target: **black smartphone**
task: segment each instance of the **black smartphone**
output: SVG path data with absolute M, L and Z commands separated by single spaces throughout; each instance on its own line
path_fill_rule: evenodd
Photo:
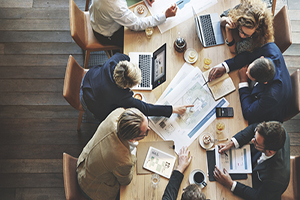
M 216 117 L 233 117 L 234 114 L 233 109 L 232 107 L 216 107 Z

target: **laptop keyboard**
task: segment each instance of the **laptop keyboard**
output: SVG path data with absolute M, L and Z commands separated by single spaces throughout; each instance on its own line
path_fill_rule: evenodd
M 141 82 L 140 87 L 150 87 L 150 71 L 151 61 L 152 63 L 151 55 L 139 55 L 139 67 L 141 70 L 141 74 L 142 78 Z
M 206 46 L 208 46 L 215 45 L 216 43 L 215 37 L 213 29 L 210 15 L 209 14 L 207 15 L 203 15 L 199 16 L 201 23 L 202 27 L 202 31 L 203 33 Z

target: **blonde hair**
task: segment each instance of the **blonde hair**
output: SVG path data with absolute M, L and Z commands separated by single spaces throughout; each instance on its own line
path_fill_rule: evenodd
M 255 28 L 256 30 L 251 37 L 253 40 L 253 45 L 251 51 L 269 42 L 274 42 L 273 17 L 270 11 L 267 7 L 266 3 L 265 3 L 260 0 L 241 0 L 241 4 L 235 9 L 231 9 L 228 15 L 233 21 L 235 23 L 239 26 L 244 26 L 251 29 Z
M 130 140 L 139 137 L 139 136 L 141 132 L 141 125 L 143 122 L 145 118 L 144 119 L 144 114 L 139 110 L 135 108 L 128 108 L 123 112 L 119 118 L 117 125 L 117 134 L 120 139 L 125 140 Z
M 119 87 L 124 88 L 131 88 L 141 82 L 141 71 L 138 66 L 134 64 L 127 61 L 120 61 L 116 66 L 114 72 L 114 78 L 115 82 Z

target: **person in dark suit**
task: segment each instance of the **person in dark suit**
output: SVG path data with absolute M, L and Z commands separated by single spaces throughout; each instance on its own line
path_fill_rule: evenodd
M 270 121 L 272 122 L 263 122 L 259 124 L 253 124 L 238 133 L 228 142 L 224 144 L 220 144 L 220 148 L 219 153 L 223 153 L 231 148 L 235 146 L 237 148 L 249 143 L 250 141 L 253 143 L 252 154 L 252 188 L 241 183 L 233 181 L 232 180 L 226 169 L 221 170 L 215 167 L 214 176 L 217 181 L 231 190 L 236 195 L 244 199 L 251 200 L 280 200 L 282 194 L 286 189 L 289 183 L 290 175 L 290 140 L 286 131 L 280 122 Z
M 82 81 L 80 96 L 82 106 L 86 113 L 92 113 L 94 117 L 101 122 L 114 110 L 119 107 L 128 108 L 133 107 L 139 109 L 145 116 L 161 116 L 170 117 L 172 113 L 182 114 L 186 111 L 187 107 L 192 107 L 193 105 L 182 106 L 160 105 L 155 105 L 146 103 L 133 97 L 133 93 L 130 88 L 141 82 L 141 72 L 138 66 L 129 62 L 130 58 L 124 54 L 117 53 L 101 66 L 100 65 L 92 67 L 86 74 Z
M 292 96 L 292 89 L 290 76 L 281 52 L 275 43 L 267 43 L 252 53 L 246 52 L 239 54 L 233 58 L 229 59 L 213 68 L 209 75 L 209 81 L 219 77 L 227 72 L 239 69 L 240 80 L 239 89 L 240 99 L 243 115 L 249 124 L 265 121 L 278 121 L 283 122 L 283 120 L 286 115 Z M 254 81 L 254 87 L 249 87 L 248 81 Z
M 191 152 L 186 148 L 188 147 L 183 147 L 180 151 L 178 155 L 178 164 L 176 168 L 173 172 L 166 188 L 163 195 L 162 200 L 176 200 L 177 198 L 179 189 L 184 176 L 183 174 L 185 170 L 189 165 L 191 161 L 192 157 L 193 156 L 189 156 L 189 152 Z M 181 200 L 191 200 L 189 199 L 198 200 L 206 200 L 205 194 L 203 193 L 202 192 L 200 186 L 199 186 L 195 184 L 191 184 L 184 189 L 184 193 L 182 195 Z

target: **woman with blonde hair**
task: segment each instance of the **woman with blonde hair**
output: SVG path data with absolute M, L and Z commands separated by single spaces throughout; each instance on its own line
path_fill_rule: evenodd
M 273 17 L 270 11 L 265 3 L 260 0 L 241 0 L 241 3 L 230 10 L 228 10 L 221 14 L 221 26 L 225 26 L 226 36 L 226 43 L 229 47 L 231 53 L 237 54 L 241 53 L 245 51 L 253 52 L 256 48 L 260 47 L 269 42 L 274 42 L 273 29 Z
M 191 107 L 193 105 L 182 106 L 160 105 L 155 105 L 144 102 L 133 97 L 132 87 L 140 83 L 141 79 L 141 72 L 138 66 L 130 62 L 128 55 L 118 53 L 113 56 L 101 66 L 100 65 L 92 67 L 86 74 L 82 81 L 80 96 L 80 100 L 83 108 L 87 114 L 92 116 L 101 122 L 114 110 L 121 107 L 126 108 L 131 108 L 131 107 L 139 109 L 145 116 L 161 116 L 170 117 L 172 113 L 182 114 L 186 111 L 187 107 Z

